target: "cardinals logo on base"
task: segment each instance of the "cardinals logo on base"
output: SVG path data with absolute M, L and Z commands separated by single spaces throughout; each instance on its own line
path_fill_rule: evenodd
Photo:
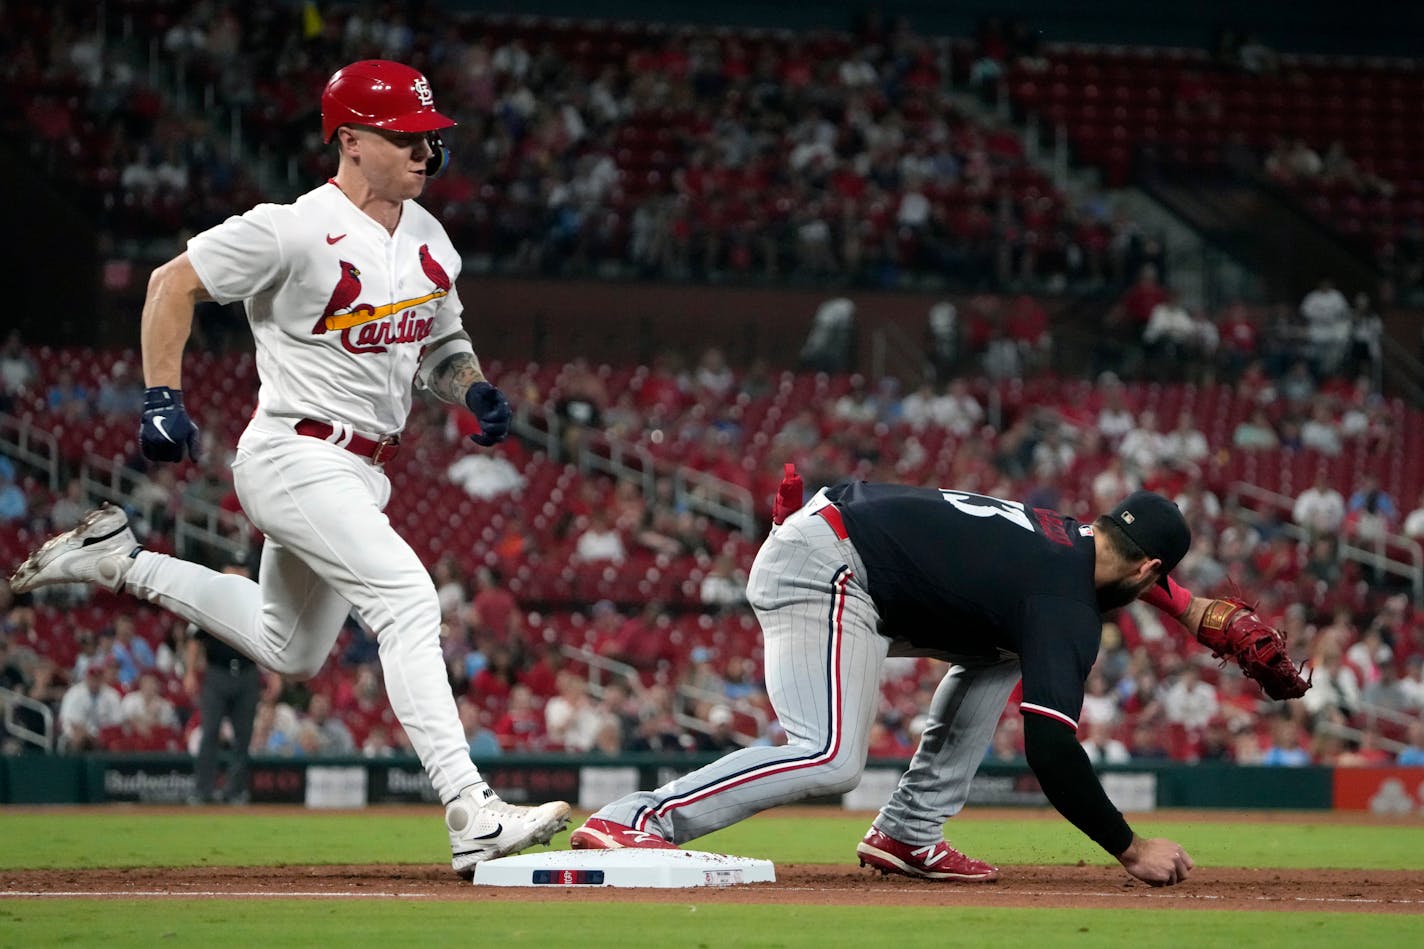
M 356 301 L 362 291 L 359 268 L 345 260 L 339 261 L 341 275 L 321 316 L 313 327 L 312 336 L 339 331 L 343 348 L 352 353 L 385 353 L 389 344 L 424 341 L 433 330 L 434 317 L 418 318 L 411 311 L 420 305 L 443 298 L 449 293 L 452 284 L 449 276 L 429 252 L 428 245 L 421 245 L 418 252 L 422 270 L 435 286 L 433 290 L 420 296 L 379 306 Z

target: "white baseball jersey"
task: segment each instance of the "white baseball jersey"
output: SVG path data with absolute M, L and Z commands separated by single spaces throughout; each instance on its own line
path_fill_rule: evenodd
M 405 200 L 399 225 L 393 235 L 349 200 L 330 180 L 289 205 L 263 204 L 191 238 L 187 248 L 190 261 L 209 294 L 220 304 L 243 300 L 255 341 L 260 384 L 258 413 L 271 416 L 345 422 L 358 431 L 375 435 L 397 433 L 404 428 L 412 400 L 412 383 L 424 344 L 461 329 L 462 306 L 455 288 L 461 261 L 440 223 L 415 201 Z

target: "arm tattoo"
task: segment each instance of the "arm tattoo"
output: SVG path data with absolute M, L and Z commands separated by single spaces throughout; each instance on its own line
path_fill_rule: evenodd
M 431 391 L 440 399 L 450 403 L 459 404 L 464 401 L 465 394 L 471 384 L 486 379 L 474 354 L 469 352 L 457 352 L 449 356 L 436 366 L 430 377 L 428 385 Z

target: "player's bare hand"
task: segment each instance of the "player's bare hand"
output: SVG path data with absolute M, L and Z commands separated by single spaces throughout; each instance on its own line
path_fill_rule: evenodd
M 1126 870 L 1133 876 L 1153 886 L 1168 886 L 1183 882 L 1194 867 L 1194 863 L 1184 849 L 1176 842 L 1163 838 L 1144 839 L 1134 836 L 1132 844 L 1118 858 Z
M 200 680 L 198 676 L 195 672 L 190 672 L 184 675 L 183 684 L 185 693 L 191 697 L 196 697 L 199 691 L 200 685 Z

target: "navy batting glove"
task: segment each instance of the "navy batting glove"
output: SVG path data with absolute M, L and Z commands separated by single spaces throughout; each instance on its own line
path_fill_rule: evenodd
M 481 432 L 470 436 L 471 440 L 484 447 L 490 447 L 504 440 L 508 435 L 513 414 L 508 400 L 498 388 L 487 382 L 481 381 L 472 384 L 466 392 L 465 399 L 467 406 L 481 424 Z
M 164 462 L 180 462 L 186 449 L 190 460 L 199 461 L 199 430 L 185 411 L 181 391 L 164 386 L 155 386 L 146 389 L 139 439 L 142 453 L 148 460 Z

